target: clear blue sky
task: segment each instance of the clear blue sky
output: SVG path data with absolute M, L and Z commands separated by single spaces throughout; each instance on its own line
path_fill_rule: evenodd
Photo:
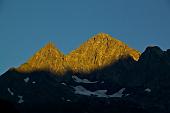
M 0 0 L 0 73 L 4 72 L 11 67 L 18 66 L 23 63 L 39 49 L 45 45 L 48 41 L 53 41 L 62 52 L 67 53 L 76 48 L 85 41 L 92 36 L 100 32 L 104 32 L 109 34 L 126 43 L 131 47 L 135 48 L 142 51 L 149 45 L 158 45 L 164 49 L 170 48 L 170 0 Z

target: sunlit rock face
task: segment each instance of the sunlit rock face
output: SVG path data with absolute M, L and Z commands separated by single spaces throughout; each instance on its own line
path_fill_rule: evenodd
M 52 43 L 49 43 L 44 47 L 37 52 L 36 52 L 34 56 L 29 59 L 26 63 L 21 65 L 17 70 L 20 72 L 31 72 L 39 70 L 44 70 L 51 71 L 58 74 L 63 74 L 67 71 L 72 71 L 75 73 L 89 73 L 97 69 L 99 69 L 110 65 L 119 60 L 123 58 L 130 57 L 137 61 L 139 58 L 140 54 L 141 53 L 136 50 L 129 47 L 127 45 L 120 41 L 116 39 L 111 37 L 110 35 L 102 33 L 99 33 L 91 38 L 86 42 L 83 44 L 78 48 L 74 50 L 66 56 L 59 51 Z
M 80 47 L 75 50 L 74 50 L 66 56 L 66 60 L 71 68 L 74 72 L 78 72 L 89 73 L 94 70 L 102 68 L 106 66 L 110 65 L 115 62 L 122 58 L 129 57 L 129 56 L 133 58 L 133 59 L 137 61 L 139 59 L 140 53 L 138 51 L 128 47 L 127 45 L 120 41 L 116 39 L 111 37 L 110 35 L 102 33 L 99 33 L 91 38 L 86 42 L 80 46 Z
M 66 64 L 64 60 L 64 54 L 63 54 L 55 47 L 53 43 L 49 43 L 46 45 L 41 49 L 33 55 L 34 56 L 30 58 L 26 63 L 21 65 L 17 70 L 21 72 L 31 72 L 39 70 L 51 71 L 51 72 L 63 74 L 66 70 Z

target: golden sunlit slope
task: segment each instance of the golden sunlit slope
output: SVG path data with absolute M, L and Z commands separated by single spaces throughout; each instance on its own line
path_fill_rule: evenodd
M 46 70 L 61 74 L 64 74 L 64 72 L 72 70 L 74 72 L 78 72 L 89 73 L 94 70 L 97 69 L 107 66 L 117 61 L 123 57 L 131 56 L 134 60 L 138 60 L 140 55 L 140 52 L 127 46 L 127 45 L 120 41 L 116 39 L 111 37 L 110 35 L 102 33 L 99 33 L 91 38 L 86 42 L 83 44 L 78 48 L 67 55 L 66 56 L 59 51 L 52 43 L 48 43 L 46 46 L 41 49 L 32 57 L 24 64 L 23 64 L 18 68 L 16 69 L 20 72 L 31 72 L 39 70 Z
M 71 69 L 75 72 L 81 72 L 88 73 L 96 69 L 98 69 L 106 66 L 109 65 L 123 57 L 131 56 L 134 60 L 138 60 L 140 55 L 140 52 L 127 46 L 127 45 L 120 41 L 116 39 L 111 37 L 110 35 L 103 33 L 99 33 L 91 38 L 86 42 L 79 47 L 78 49 L 74 50 L 66 56 L 66 60 L 68 63 Z
M 55 47 L 53 43 L 49 43 L 46 45 L 37 52 L 36 52 L 34 56 L 29 59 L 26 63 L 21 65 L 17 70 L 21 72 L 30 72 L 40 70 L 44 70 L 51 71 L 56 73 L 60 73 L 60 74 L 65 72 L 66 71 L 65 67 L 66 65 L 64 61 L 64 54 L 63 54 Z

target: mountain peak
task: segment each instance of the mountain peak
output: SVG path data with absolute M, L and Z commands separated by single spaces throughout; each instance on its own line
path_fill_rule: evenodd
M 99 39 L 113 39 L 109 34 L 105 33 L 101 33 L 103 32 L 99 33 L 93 36 L 92 38 Z
M 162 56 L 162 55 L 164 52 L 160 47 L 156 46 L 148 46 L 145 50 L 141 56 L 141 57 L 145 56 L 146 58 L 146 55 L 152 56 L 157 57 L 155 56 L 160 56 L 158 57 Z
M 59 56 L 64 56 L 64 54 L 56 47 L 54 43 L 50 42 L 48 42 L 45 46 L 38 51 L 37 54 L 40 53 L 42 53 L 40 55 L 47 57 L 52 57 L 56 55 Z M 47 55 L 44 55 L 45 53 Z M 44 54 L 42 54 L 43 52 Z
M 54 43 L 52 43 L 51 41 L 47 43 L 43 48 L 49 49 L 53 49 L 56 48 Z
M 43 70 L 49 71 L 49 70 L 56 73 L 63 73 L 65 71 L 64 54 L 59 51 L 52 42 L 47 43 L 43 48 L 42 48 L 37 52 L 25 63 L 20 66 L 17 70 L 21 72 L 30 72 L 34 71 Z
M 112 37 L 111 35 L 104 33 L 100 32 L 102 33 L 99 33 L 95 35 L 91 38 L 88 40 L 93 40 L 98 43 L 100 40 L 100 42 L 104 42 L 111 41 L 111 40 L 117 42 L 122 42 Z
M 163 52 L 161 48 L 157 46 L 148 46 L 145 51 L 149 52 L 162 53 Z
M 149 63 L 153 65 L 153 63 L 157 63 L 161 61 L 159 60 L 163 60 L 163 56 L 164 57 L 166 52 L 161 49 L 160 47 L 156 46 L 148 46 L 145 50 L 141 55 L 139 61 L 141 63 L 149 64 L 147 63 L 151 62 Z
M 111 37 L 110 35 L 104 33 L 100 33 L 96 35 L 94 35 L 94 36 L 84 43 L 77 49 L 73 51 L 66 56 L 66 59 L 68 63 L 71 67 L 74 72 L 83 72 L 87 73 L 92 71 L 109 65 L 117 61 L 123 57 L 131 56 L 134 60 L 138 60 L 140 55 L 140 52 L 129 47 L 127 45 L 120 41 L 116 39 Z

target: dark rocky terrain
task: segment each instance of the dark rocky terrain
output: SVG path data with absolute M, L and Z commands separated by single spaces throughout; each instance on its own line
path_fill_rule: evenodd
M 22 113 L 170 113 L 170 50 L 164 51 L 157 46 L 147 47 L 145 51 L 142 54 L 136 50 L 132 49 L 122 42 L 117 40 L 106 34 L 98 34 L 90 39 L 78 48 L 67 55 L 62 54 L 58 49 L 56 49 L 52 43 L 48 44 L 34 55 L 32 58 L 18 68 L 12 68 L 2 75 L 0 77 L 0 98 L 10 103 L 10 105 L 14 106 L 16 110 Z

